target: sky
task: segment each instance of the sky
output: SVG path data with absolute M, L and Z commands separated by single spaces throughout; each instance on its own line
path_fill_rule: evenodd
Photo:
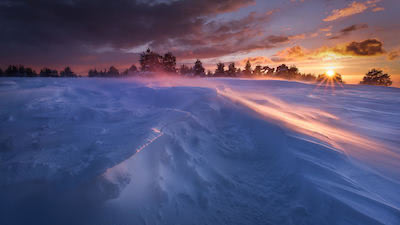
M 266 0 L 80 0 L 0 0 L 0 66 L 4 67 L 9 64 L 22 64 L 40 70 L 43 66 L 59 69 L 69 65 L 76 73 L 85 74 L 92 68 L 103 69 L 113 65 L 121 70 L 138 63 L 139 53 L 149 48 L 162 54 L 170 51 L 177 56 L 178 64 L 192 64 L 197 59 L 202 60 L 207 69 L 214 70 L 216 62 L 233 63 L 242 68 L 248 59 L 253 65 L 277 66 L 281 64 L 296 65 L 301 72 L 319 74 L 331 69 L 339 72 L 347 83 L 358 83 L 369 69 L 379 68 L 390 74 L 396 86 L 400 86 L 400 0 Z

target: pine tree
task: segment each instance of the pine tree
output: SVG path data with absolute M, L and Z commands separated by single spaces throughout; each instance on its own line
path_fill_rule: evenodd
M 246 76 L 251 76 L 252 74 L 252 70 L 250 61 L 249 60 L 246 62 L 245 69 L 243 70 L 243 74 Z
M 97 69 L 91 70 L 93 69 L 89 70 L 88 75 L 90 77 L 95 77 L 99 76 L 99 71 L 98 73 Z
M 60 76 L 63 77 L 76 77 L 77 75 L 72 71 L 70 67 L 67 66 L 64 70 L 60 72 Z
M 224 67 L 225 69 L 225 64 L 223 63 L 218 63 L 217 65 L 217 69 L 215 71 L 215 76 L 223 76 L 225 75 L 225 71 Z
M 263 72 L 267 75 L 273 75 L 273 74 L 275 70 L 274 68 L 270 68 L 269 66 L 264 66 L 263 68 Z
M 164 71 L 168 73 L 176 73 L 176 57 L 171 53 L 169 52 L 165 54 L 163 58 L 162 56 L 162 62 Z
M 119 75 L 119 71 L 116 67 L 112 66 L 111 66 L 107 72 L 107 75 L 110 76 L 117 76 Z
M 373 69 L 370 71 L 364 76 L 363 81 L 360 82 L 360 84 L 369 85 L 388 86 L 392 86 L 392 82 L 389 74 L 383 72 L 382 70 Z
M 27 67 L 25 70 L 26 76 L 30 77 L 34 77 L 37 76 L 36 70 L 35 72 L 32 68 Z
M 287 79 L 296 79 L 299 75 L 299 69 L 295 66 L 294 65 L 292 66 L 288 69 L 287 75 Z
M 5 75 L 8 76 L 17 76 L 18 72 L 18 68 L 17 67 L 13 65 L 9 65 L 7 69 L 5 71 Z
M 253 73 L 254 76 L 261 76 L 262 74 L 262 66 L 261 65 L 257 65 L 254 70 Z
M 18 68 L 18 73 L 17 74 L 18 76 L 22 76 L 22 77 L 26 76 L 25 67 L 22 65 L 21 64 Z
M 128 70 L 128 72 L 129 74 L 134 73 L 136 73 L 138 71 L 136 66 L 133 64 Z
M 147 49 L 147 51 L 142 53 L 140 56 L 140 60 L 141 70 L 146 72 L 150 71 L 154 72 L 155 71 L 159 71 L 163 70 L 163 62 L 162 64 L 163 57 L 156 53 L 151 51 L 150 49 Z
M 191 74 L 192 72 L 192 68 L 190 68 L 187 66 L 183 64 L 182 64 L 179 70 L 179 73 L 182 75 L 186 76 Z
M 230 77 L 235 77 L 237 74 L 237 68 L 235 67 L 235 63 L 230 63 L 228 67 L 228 71 L 227 72 Z
M 201 61 L 198 59 L 197 59 L 194 65 L 193 70 L 195 75 L 198 76 L 204 76 L 205 74 L 205 70 L 203 66 Z
M 281 65 L 276 68 L 276 75 L 282 77 L 286 77 L 288 73 L 289 69 L 289 67 L 284 64 Z

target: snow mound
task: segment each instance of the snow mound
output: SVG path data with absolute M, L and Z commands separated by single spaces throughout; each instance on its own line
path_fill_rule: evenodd
M 400 224 L 400 136 L 399 90 L 394 88 L 348 86 L 332 89 L 309 84 L 284 81 L 232 79 L 140 79 L 41 79 L 7 78 L 0 81 L 0 224 Z

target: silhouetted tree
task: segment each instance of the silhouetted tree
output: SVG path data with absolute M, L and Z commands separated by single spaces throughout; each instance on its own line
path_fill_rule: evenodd
M 58 77 L 58 72 L 57 70 L 53 70 L 45 67 L 46 68 L 43 68 L 40 72 L 40 76 L 43 77 Z
M 264 74 L 269 75 L 273 75 L 275 70 L 274 68 L 270 68 L 269 66 L 264 66 L 262 71 L 263 71 Z
M 243 77 L 243 70 L 242 72 L 241 68 L 237 68 L 236 70 L 236 74 L 235 77 Z
M 97 70 L 95 68 L 94 70 L 90 69 L 88 73 L 88 77 L 95 77 L 99 76 L 99 74 Z
M 63 71 L 60 72 L 60 76 L 63 77 L 76 77 L 77 75 L 72 71 L 70 67 L 66 66 L 68 67 L 65 67 Z
M 316 80 L 316 76 L 312 74 L 300 74 L 299 79 L 305 81 L 314 81 Z
M 22 77 L 26 76 L 25 69 L 26 68 L 22 65 L 21 64 L 18 68 L 18 70 L 17 75 Z
M 176 57 L 170 52 L 169 52 L 165 54 L 163 58 L 162 56 L 162 62 L 164 71 L 170 73 L 176 73 Z
M 134 73 L 138 72 L 138 71 L 137 67 L 133 64 L 128 70 L 128 73 Z
M 299 71 L 297 67 L 293 65 L 293 66 L 290 67 L 288 72 L 292 74 L 297 74 Z
M 235 63 L 230 63 L 228 67 L 227 73 L 229 75 L 227 76 L 234 77 L 237 75 L 237 71 L 238 73 L 236 66 L 235 68 Z
M 383 72 L 382 70 L 372 69 L 364 76 L 363 81 L 360 82 L 360 84 L 367 85 L 371 85 L 388 86 L 392 85 L 392 82 L 389 74 Z
M 194 65 L 193 70 L 194 74 L 197 76 L 204 76 L 205 74 L 205 70 L 203 66 L 201 61 L 198 59 L 197 59 Z
M 187 76 L 188 75 L 192 75 L 193 73 L 193 69 L 183 64 L 182 64 L 179 70 L 180 74 L 183 75 Z
M 125 70 L 123 73 L 123 75 L 128 75 L 126 76 L 130 75 L 133 75 L 137 73 L 138 72 L 137 67 L 133 64 L 130 68 Z
M 100 70 L 99 72 L 99 76 L 101 77 L 105 77 L 109 76 L 109 74 L 107 70 L 105 68 L 104 70 Z
M 3 76 L 3 71 L 0 67 L 0 76 Z
M 119 75 L 119 71 L 116 67 L 112 66 L 111 66 L 107 72 L 107 75 L 110 76 L 117 76 Z
M 213 75 L 218 76 L 224 76 L 225 74 L 225 68 L 224 70 L 225 66 L 224 63 L 218 63 L 217 65 L 217 69 L 215 70 L 215 74 Z
M 247 76 L 251 76 L 252 74 L 252 70 L 250 61 L 248 60 L 246 63 L 245 67 L 242 73 L 243 73 L 243 75 Z
M 289 69 L 289 67 L 284 64 L 281 65 L 276 68 L 276 72 L 275 72 L 277 76 L 284 76 L 288 73 Z
M 163 57 L 156 53 L 151 51 L 150 49 L 147 49 L 147 51 L 142 53 L 140 56 L 140 60 L 141 70 L 144 71 L 160 71 L 163 69 L 163 65 L 162 63 Z
M 212 70 L 208 70 L 206 76 L 208 77 L 212 77 L 213 75 L 214 74 L 210 71 Z
M 13 65 L 9 65 L 7 69 L 5 71 L 5 75 L 8 76 L 17 76 L 18 72 L 18 68 L 17 67 Z
M 26 76 L 31 77 L 36 77 L 37 75 L 36 71 L 35 71 L 31 68 L 27 67 L 25 70 L 25 72 Z
M 254 70 L 253 73 L 254 76 L 261 76 L 262 74 L 262 66 L 261 65 L 257 65 Z
M 340 83 L 344 83 L 342 77 L 342 75 L 338 73 L 335 73 L 335 75 L 333 77 L 334 82 Z
M 267 72 L 268 75 L 273 75 L 275 71 L 275 68 L 270 68 Z
M 299 70 L 296 66 L 292 65 L 294 66 L 291 66 L 288 70 L 287 74 L 285 78 L 288 79 L 297 79 L 300 74 L 299 75 Z

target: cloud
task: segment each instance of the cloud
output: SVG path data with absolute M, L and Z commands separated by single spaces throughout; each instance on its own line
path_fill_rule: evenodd
M 277 52 L 271 60 L 274 62 L 285 62 L 305 60 L 314 60 L 338 58 L 349 57 L 371 57 L 380 55 L 385 54 L 385 50 L 383 48 L 383 43 L 376 39 L 368 39 L 363 41 L 357 42 L 355 41 L 348 43 L 341 44 L 331 47 L 324 46 L 313 50 L 305 49 L 304 47 L 298 46 L 287 48 L 281 51 Z M 396 54 L 393 54 L 394 58 L 397 58 Z
M 250 5 L 254 4 L 256 0 L 221 0 L 217 1 L 209 0 L 162 1 L 106 0 L 89 1 L 83 0 L 42 0 L 38 1 L 24 0 L 14 0 L 9 4 L 0 4 L 0 27 L 2 27 L 2 35 L 0 35 L 0 61 L 4 62 L 12 60 L 30 61 L 26 58 L 41 58 L 43 63 L 50 64 L 56 60 L 61 61 L 71 61 L 78 56 L 91 55 L 97 49 L 107 47 L 112 50 L 128 49 L 143 45 L 150 42 L 154 45 L 169 44 L 170 40 L 185 39 L 189 41 L 200 41 L 193 37 L 197 35 L 202 37 L 210 20 L 222 13 L 229 13 Z M 223 32 L 219 31 L 214 38 L 223 38 Z M 241 30 L 236 30 L 236 35 L 240 35 Z
M 361 42 L 352 42 L 346 46 L 345 51 L 342 52 L 343 55 L 366 56 L 374 56 L 382 54 L 386 51 L 383 50 L 383 43 L 380 41 L 376 39 L 369 39 Z
M 152 42 L 151 47 L 158 49 L 173 49 L 173 51 L 180 59 L 203 58 L 210 58 L 227 55 L 233 53 L 244 52 L 248 52 L 256 50 L 273 48 L 275 45 L 286 41 L 287 37 L 279 36 L 266 36 L 262 35 L 264 30 L 264 25 L 269 22 L 270 14 L 258 13 L 250 13 L 249 15 L 239 19 L 227 21 L 221 21 L 215 20 L 203 25 L 195 35 L 188 35 L 173 39 L 172 38 L 167 42 Z
M 366 24 L 356 24 L 345 28 L 340 31 L 342 33 L 349 33 L 353 31 L 355 31 L 361 29 L 368 28 L 368 25 Z
M 319 29 L 319 31 L 324 32 L 330 32 L 332 30 L 333 26 L 332 25 L 330 26 L 324 27 Z
M 195 0 L 175 1 L 146 1 L 116 0 L 112 2 L 105 0 L 92 1 L 74 0 L 43 0 L 39 1 L 21 0 L 15 0 L 15 4 L 8 6 L 0 6 L 0 25 L 6 28 L 7 35 L 0 35 L 0 48 L 5 50 L 0 53 L 0 61 L 42 65 L 57 65 L 61 67 L 67 64 L 76 67 L 90 65 L 101 68 L 108 62 L 117 66 L 131 64 L 137 61 L 140 49 L 149 47 L 161 53 L 165 51 L 171 51 L 181 60 L 197 58 L 210 59 L 236 53 L 245 53 L 256 50 L 273 48 L 277 45 L 285 43 L 295 37 L 280 35 L 271 35 L 264 30 L 271 17 L 280 10 L 273 10 L 258 13 L 252 12 L 247 15 L 229 19 L 233 17 L 219 18 L 221 14 L 234 12 L 239 9 L 254 4 L 256 0 L 221 0 L 217 1 L 209 0 L 199 1 Z
M 400 50 L 394 50 L 396 51 L 389 52 L 387 56 L 388 60 L 392 61 L 400 58 Z
M 329 38 L 330 39 L 338 39 L 348 35 L 353 32 L 359 30 L 368 28 L 368 25 L 366 24 L 356 24 L 345 28 L 341 30 L 340 31 L 337 35 L 334 36 Z
M 339 19 L 357 14 L 363 13 L 365 11 L 369 8 L 377 7 L 376 4 L 382 0 L 369 0 L 371 1 L 361 2 L 357 2 L 355 1 L 351 3 L 346 7 L 341 9 L 334 9 L 329 16 L 323 19 L 324 22 L 334 21 Z
M 282 43 L 287 42 L 289 41 L 289 37 L 285 36 L 281 36 L 271 35 L 272 36 L 268 36 L 268 38 L 267 38 L 270 43 Z
M 264 65 L 272 63 L 272 60 L 267 57 L 261 56 L 257 56 L 259 57 L 252 57 L 246 58 L 242 60 L 239 61 L 238 64 L 239 67 L 244 67 L 246 64 L 248 60 L 253 66 L 258 65 Z
M 374 12 L 384 11 L 386 9 L 382 7 L 377 7 L 372 10 Z
M 287 48 L 281 51 L 277 52 L 271 60 L 274 62 L 297 61 L 298 60 L 305 59 L 309 53 L 308 52 L 307 50 L 302 47 L 297 45 L 289 48 Z

